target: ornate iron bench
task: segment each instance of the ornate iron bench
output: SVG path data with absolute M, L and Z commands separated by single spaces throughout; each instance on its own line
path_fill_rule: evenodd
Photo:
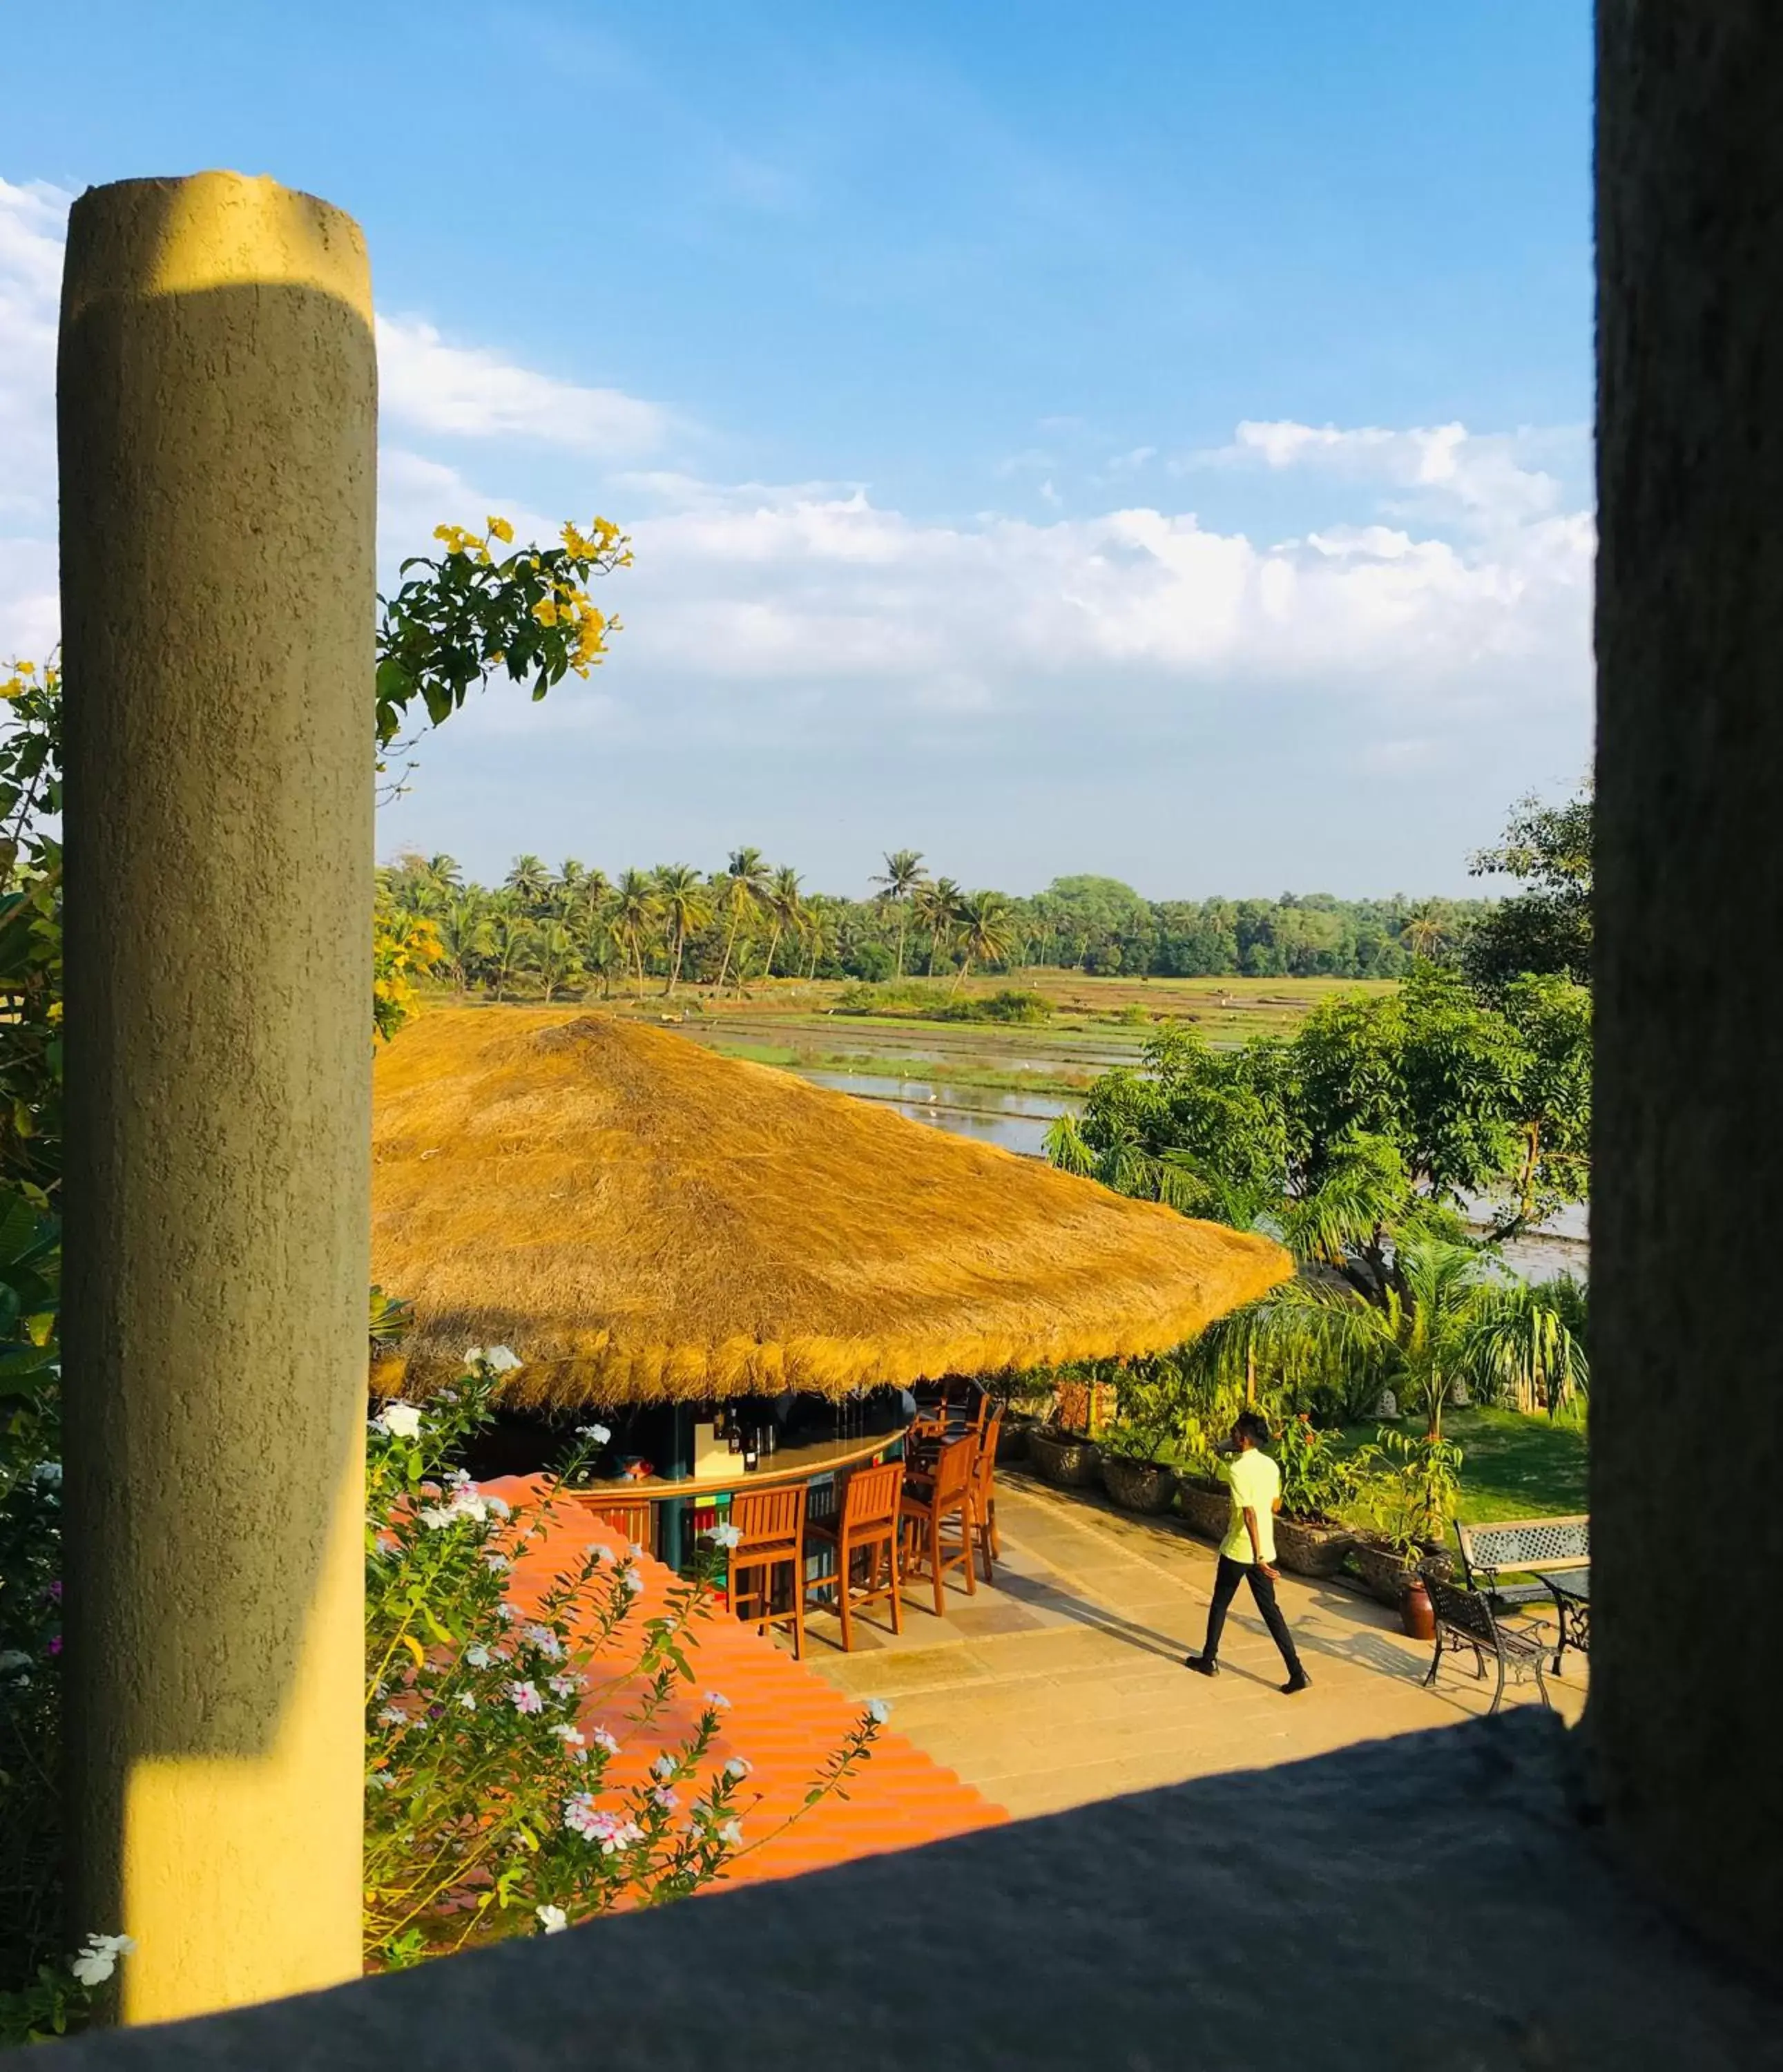
M 1467 1585 L 1486 1596 L 1494 1615 L 1547 1597 L 1555 1605 L 1558 1622 L 1558 1640 L 1552 1666 L 1556 1675 L 1568 1646 L 1589 1655 L 1589 1520 L 1588 1514 L 1456 1526 Z M 1499 1578 L 1506 1572 L 1532 1574 L 1541 1580 L 1530 1584 L 1502 1584 Z
M 1543 1676 L 1543 1662 L 1548 1651 L 1551 1628 L 1545 1620 L 1512 1626 L 1501 1625 L 1494 1614 L 1490 1597 L 1484 1591 L 1461 1587 L 1426 1567 L 1423 1573 L 1435 1614 L 1436 1643 L 1431 1666 L 1424 1681 L 1427 1687 L 1434 1684 L 1445 1648 L 1456 1651 L 1471 1648 L 1475 1656 L 1477 1676 L 1484 1680 L 1486 1656 L 1490 1655 L 1496 1667 L 1497 1684 L 1489 1712 L 1494 1715 L 1502 1704 L 1507 1673 L 1520 1681 L 1526 1671 L 1534 1672 L 1543 1704 L 1552 1708 Z

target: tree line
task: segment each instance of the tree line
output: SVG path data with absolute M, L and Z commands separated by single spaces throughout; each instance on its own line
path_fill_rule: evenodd
M 760 978 L 891 980 L 918 975 L 962 979 L 974 970 L 1048 966 L 1098 975 L 1402 977 L 1417 960 L 1460 955 L 1489 911 L 1481 900 L 1341 900 L 1325 894 L 1248 900 L 1150 901 L 1117 879 L 1088 875 L 1062 878 L 1029 898 L 964 887 L 908 849 L 889 853 L 865 900 L 809 890 L 799 870 L 744 846 L 709 874 L 681 862 L 609 874 L 571 858 L 554 870 L 535 854 L 519 857 L 498 886 L 475 883 L 450 855 L 405 855 L 380 874 L 380 938 L 419 968 L 431 961 L 458 992 L 548 1001 L 573 993 L 657 990 L 671 997 L 684 983 L 738 990 Z

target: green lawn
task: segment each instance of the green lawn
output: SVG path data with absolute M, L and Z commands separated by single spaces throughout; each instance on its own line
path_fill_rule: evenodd
M 1468 1523 L 1541 1515 L 1581 1513 L 1588 1510 L 1587 1440 L 1583 1419 L 1527 1416 L 1511 1409 L 1449 1410 L 1444 1420 L 1444 1432 L 1463 1449 L 1460 1516 Z M 1375 1426 L 1350 1427 L 1345 1436 L 1359 1445 L 1374 1437 Z

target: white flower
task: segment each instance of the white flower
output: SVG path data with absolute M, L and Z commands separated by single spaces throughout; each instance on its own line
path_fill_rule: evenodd
M 728 1522 L 714 1526 L 709 1536 L 715 1546 L 727 1552 L 740 1545 L 742 1536 L 739 1529 Z
M 629 1568 L 622 1571 L 618 1580 L 623 1587 L 634 1596 L 643 1593 L 646 1587 L 646 1581 L 642 1572 L 635 1568 Z
M 487 1552 L 482 1557 L 484 1567 L 492 1573 L 505 1572 L 512 1567 L 511 1557 L 498 1552 Z
M 585 1745 L 584 1736 L 574 1725 L 560 1723 L 553 1726 L 552 1732 L 569 1746 L 579 1748 Z
M 718 1831 L 719 1840 L 732 1848 L 740 1848 L 743 1844 L 744 1838 L 742 1823 L 739 1819 L 732 1819 L 723 1824 Z
M 465 1349 L 463 1358 L 466 1367 L 479 1367 L 487 1358 L 486 1350 L 480 1346 L 471 1346 Z
M 577 1436 L 586 1439 L 596 1446 L 605 1446 L 611 1439 L 610 1429 L 602 1424 L 596 1423 L 577 1428 Z
M 747 1760 L 739 1756 L 733 1756 L 727 1761 L 724 1766 L 724 1776 L 734 1780 L 740 1780 L 746 1778 L 750 1774 L 751 1766 Z
M 730 1709 L 731 1702 L 725 1694 L 713 1691 L 709 1691 L 704 1694 L 702 1703 L 708 1708 L 721 1712 Z
M 71 1970 L 80 1984 L 92 1988 L 111 1979 L 118 1958 L 134 1950 L 134 1939 L 126 1934 L 109 1935 L 90 1934 L 84 1947 L 71 1961 Z
M 536 1714 L 543 1710 L 543 1699 L 531 1680 L 519 1680 L 511 1684 L 508 1688 L 508 1697 L 516 1709 L 524 1714 Z
M 563 1931 L 569 1925 L 567 1914 L 563 1909 L 554 1905 L 543 1904 L 535 1907 L 535 1913 L 542 1926 L 543 1932 L 548 1935 Z
M 457 1702 L 462 1708 L 472 1711 L 477 1709 L 477 1702 L 474 1694 L 468 1691 L 459 1693 Z
M 597 1807 L 591 1794 L 578 1792 L 565 1803 L 562 1824 L 590 1840 L 598 1843 L 603 1854 L 611 1855 L 644 1838 L 642 1828 L 620 1815 Z
M 511 1623 L 520 1616 L 519 1608 L 505 1601 L 496 1607 L 497 1615 L 506 1623 Z
M 368 1773 L 366 1782 L 369 1787 L 382 1790 L 390 1789 L 395 1780 L 388 1771 L 380 1770 Z
M 867 1701 L 865 1710 L 869 1719 L 877 1725 L 885 1725 L 890 1716 L 890 1706 L 881 1699 L 874 1698 Z
M 32 1479 L 39 1484 L 60 1485 L 63 1479 L 63 1466 L 59 1461 L 46 1460 L 35 1464 L 32 1470 Z
M 642 1562 L 650 1558 L 643 1547 L 635 1543 L 631 1543 L 629 1547 L 629 1553 L 633 1561 Z
M 549 1628 L 539 1624 L 528 1624 L 522 1629 L 523 1636 L 548 1659 L 555 1661 L 562 1659 L 565 1653 L 563 1643 Z
M 372 1428 L 392 1438 L 413 1439 L 418 1436 L 421 1427 L 421 1412 L 417 1405 L 402 1400 L 393 1400 L 385 1404 L 377 1416 L 372 1420 Z
M 488 1668 L 493 1659 L 490 1649 L 480 1643 L 475 1643 L 466 1649 L 464 1659 L 470 1667 L 479 1670 Z
M 651 1796 L 656 1804 L 666 1811 L 674 1811 L 679 1805 L 680 1802 L 677 1793 L 666 1785 L 653 1787 Z
M 489 1350 L 485 1356 L 485 1363 L 496 1373 L 504 1373 L 519 1369 L 524 1363 L 507 1346 L 499 1346 Z
M 606 1565 L 618 1559 L 603 1542 L 596 1542 L 589 1548 L 589 1557 L 594 1567 L 598 1568 Z
M 488 1511 L 498 1518 L 505 1520 L 511 1515 L 511 1507 L 506 1500 L 492 1494 L 486 1494 L 483 1499 Z
M 548 1688 L 559 1699 L 569 1700 L 577 1695 L 586 1688 L 586 1678 L 576 1672 L 562 1672 L 548 1679 Z
M 651 1773 L 660 1779 L 666 1780 L 675 1775 L 677 1766 L 675 1759 L 665 1753 L 659 1755 L 651 1764 Z
M 592 1743 L 610 1757 L 617 1757 L 620 1753 L 620 1743 L 609 1730 L 601 1726 L 590 1728 L 589 1737 Z
M 455 1515 L 453 1511 L 442 1507 L 431 1506 L 423 1507 L 420 1513 L 421 1523 L 430 1530 L 438 1530 L 449 1527 L 455 1522 Z
M 400 1728 L 406 1727 L 409 1723 L 409 1716 L 405 1712 L 393 1706 L 385 1705 L 376 1716 L 381 1724 Z

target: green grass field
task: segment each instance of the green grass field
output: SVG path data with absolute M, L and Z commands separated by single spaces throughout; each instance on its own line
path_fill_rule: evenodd
M 1582 1513 L 1588 1510 L 1587 1435 L 1582 1417 L 1530 1416 L 1510 1409 L 1449 1410 L 1444 1418 L 1444 1432 L 1463 1449 L 1460 1515 L 1464 1523 L 1479 1523 L 1519 1518 Z M 1346 1429 L 1345 1438 L 1358 1445 L 1374 1439 L 1376 1426 L 1360 1424 Z

